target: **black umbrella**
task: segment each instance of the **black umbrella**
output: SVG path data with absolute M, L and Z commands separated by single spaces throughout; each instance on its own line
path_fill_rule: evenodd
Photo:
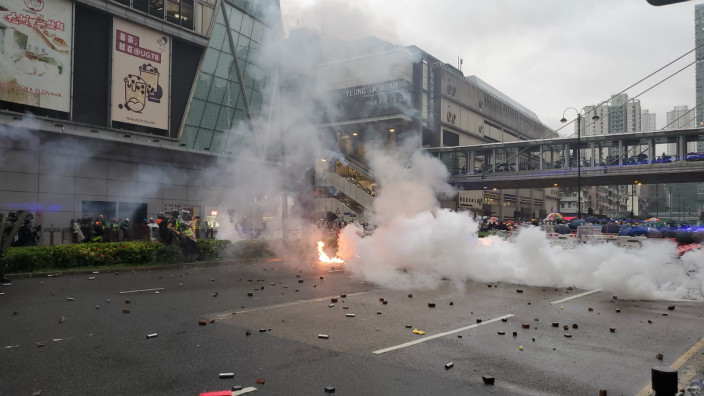
M 595 224 L 600 222 L 601 221 L 597 218 L 593 216 L 592 216 L 585 218 L 585 221 L 589 223 L 593 223 Z
M 610 222 L 602 226 L 602 233 L 613 234 L 618 234 L 620 230 L 620 226 L 614 222 Z
M 554 231 L 559 234 L 563 235 L 570 234 L 572 231 L 570 227 L 566 225 L 562 224 L 555 226 Z

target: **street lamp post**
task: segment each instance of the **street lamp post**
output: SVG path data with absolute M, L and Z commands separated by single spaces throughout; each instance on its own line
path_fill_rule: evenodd
M 577 114 L 577 157 L 578 173 L 577 177 L 578 197 L 578 203 L 577 218 L 581 220 L 581 153 L 581 114 L 578 110 L 573 107 L 569 107 L 563 111 L 563 118 L 559 121 L 563 123 L 567 122 L 567 120 L 565 117 L 566 110 L 573 109 Z M 594 113 L 592 120 L 595 121 L 599 120 L 599 116 L 596 113 L 596 109 L 593 107 Z

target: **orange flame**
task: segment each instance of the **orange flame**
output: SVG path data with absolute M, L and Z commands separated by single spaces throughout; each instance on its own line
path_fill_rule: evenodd
M 338 257 L 336 257 L 330 258 L 323 250 L 324 244 L 321 240 L 317 242 L 318 246 L 319 260 L 324 263 L 333 264 L 345 263 L 344 262 L 344 260 Z

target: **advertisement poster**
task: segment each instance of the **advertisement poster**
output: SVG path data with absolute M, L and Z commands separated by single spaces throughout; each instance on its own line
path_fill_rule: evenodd
M 72 2 L 64 0 L 0 0 L 0 100 L 66 112 L 70 112 L 72 16 Z
M 112 102 L 111 110 L 112 120 L 120 122 L 167 130 L 169 110 L 170 56 L 171 38 L 163 34 L 121 19 L 115 18 L 113 25 Z

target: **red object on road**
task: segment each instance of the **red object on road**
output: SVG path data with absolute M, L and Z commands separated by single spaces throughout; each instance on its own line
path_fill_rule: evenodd
M 686 244 L 678 245 L 677 249 L 678 251 L 679 256 L 681 256 L 688 252 L 693 250 L 702 249 L 702 246 L 696 243 L 691 243 L 693 244 Z
M 232 396 L 232 391 L 228 390 L 224 390 L 226 391 L 218 391 L 202 393 L 201 392 L 200 396 Z

